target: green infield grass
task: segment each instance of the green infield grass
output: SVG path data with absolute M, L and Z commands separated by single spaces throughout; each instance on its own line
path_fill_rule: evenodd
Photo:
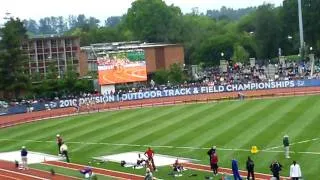
M 304 179 L 315 179 L 318 175 L 320 168 L 320 96 L 304 96 L 302 97 L 292 97 L 254 100 L 232 101 L 198 104 L 178 105 L 163 107 L 153 107 L 95 113 L 58 119 L 41 121 L 7 128 L 0 130 L 0 152 L 18 150 L 24 145 L 31 151 L 57 155 L 57 146 L 55 142 L 55 135 L 60 133 L 69 148 L 71 162 L 87 165 L 93 162 L 89 165 L 115 170 L 143 175 L 145 171 L 122 167 L 117 163 L 107 162 L 98 165 L 92 161 L 92 157 L 135 151 L 145 151 L 149 144 L 158 154 L 197 159 L 196 163 L 208 165 L 209 159 L 206 153 L 212 145 L 217 146 L 220 167 L 231 168 L 231 159 L 236 158 L 239 162 L 240 169 L 245 170 L 245 161 L 249 155 L 255 162 L 255 171 L 270 174 L 269 166 L 273 160 L 278 160 L 283 165 L 282 176 L 289 176 L 289 167 L 294 159 L 301 165 Z M 290 153 L 291 159 L 285 159 L 282 144 L 282 138 L 285 134 L 289 134 L 291 144 Z M 171 167 L 159 167 L 159 171 L 154 173 L 156 177 L 164 179 L 172 178 L 169 174 Z M 188 174 L 199 174 L 195 179 L 204 179 L 199 177 L 208 176 L 212 173 L 203 173 L 189 170 Z M 251 146 L 257 146 L 260 152 L 256 154 L 250 154 Z M 59 169 L 60 173 L 71 174 L 75 173 Z M 33 167 L 39 168 L 40 164 Z

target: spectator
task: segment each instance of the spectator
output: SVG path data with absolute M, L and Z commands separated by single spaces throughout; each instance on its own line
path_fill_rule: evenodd
M 22 164 L 21 165 L 21 169 L 26 170 L 28 169 L 27 159 L 28 160 L 27 158 L 28 152 L 25 146 L 22 146 L 21 153 L 21 158 Z
M 246 163 L 246 167 L 248 174 L 247 175 L 247 179 L 249 180 L 251 175 L 252 179 L 253 180 L 255 180 L 254 173 L 254 162 L 253 161 L 249 156 L 248 159 Z
M 278 180 L 280 180 L 280 171 L 282 170 L 282 166 L 279 162 L 275 160 L 270 166 L 270 169 L 273 175 L 273 177 L 274 177 Z
M 293 163 L 290 167 L 290 178 L 292 178 L 292 180 L 299 180 L 300 177 L 301 179 L 302 175 L 300 165 L 295 162 L 297 161 L 293 161 Z

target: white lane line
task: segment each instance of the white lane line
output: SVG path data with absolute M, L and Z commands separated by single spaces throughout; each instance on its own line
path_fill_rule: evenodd
M 0 168 L 0 171 L 6 172 L 14 174 L 22 175 L 28 177 L 30 177 L 34 179 L 44 180 L 48 180 L 50 179 L 44 178 L 40 178 L 42 177 L 35 176 L 28 174 L 21 173 L 13 171 Z
M 320 138 L 315 138 L 307 140 L 291 143 L 290 146 L 292 146 L 297 144 L 301 144 L 310 142 L 320 140 Z M 276 146 L 272 147 L 264 149 L 264 151 L 272 150 L 276 149 L 283 148 L 283 146 Z
M 0 174 L 0 177 L 4 177 L 6 179 L 21 180 L 23 180 L 18 178 L 17 178 L 5 175 Z
M 162 148 L 179 149 L 198 150 L 207 150 L 211 148 L 212 147 L 198 147 L 180 146 L 182 147 L 177 146 L 173 146 L 153 145 L 147 144 L 143 145 L 137 144 L 115 143 L 94 142 L 88 142 L 70 141 L 66 141 L 67 144 L 79 144 L 98 145 L 117 146 L 137 147 L 145 147 Z M 50 141 L 32 140 L 28 140 L 8 139 L 0 139 L 0 141 L 6 141 L 23 142 L 46 143 L 54 143 L 57 141 Z M 259 151 L 261 152 L 272 153 L 281 153 L 285 151 L 277 150 L 273 150 L 284 146 L 278 146 L 276 147 L 269 148 L 265 149 Z M 223 151 L 235 151 L 246 152 L 250 152 L 250 149 L 229 148 L 217 148 L 218 150 Z M 298 152 L 290 151 L 290 153 L 310 154 L 315 155 L 319 155 L 320 153 L 320 152 Z M 320 138 L 314 138 L 314 139 L 302 141 L 294 143 L 291 144 L 293 145 L 298 144 L 319 140 Z M 69 151 L 72 152 L 72 151 L 73 150 Z

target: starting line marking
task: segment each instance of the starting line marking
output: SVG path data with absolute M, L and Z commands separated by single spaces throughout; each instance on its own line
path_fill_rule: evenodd
M 156 145 L 144 144 L 146 145 L 136 144 L 117 143 L 97 142 L 89 142 L 71 141 L 67 141 L 67 144 L 78 144 L 97 145 L 118 146 L 139 147 L 143 147 L 164 148 L 178 149 L 199 150 L 207 150 L 211 148 L 212 147 L 198 147 L 180 146 L 182 147 L 176 146 L 172 146 Z M 45 143 L 56 143 L 56 141 L 34 140 L 28 140 L 8 139 L 0 139 L 0 141 L 7 141 L 24 142 Z M 281 153 L 285 151 L 275 150 L 274 149 L 282 148 L 284 146 L 277 146 L 269 148 L 265 149 L 259 151 L 261 152 L 272 153 Z M 235 151 L 246 152 L 250 152 L 250 149 L 230 148 L 226 148 L 220 147 L 222 148 L 217 148 L 218 150 L 223 151 Z M 308 142 L 320 140 L 320 138 L 313 138 L 315 139 L 306 140 L 298 142 L 292 143 L 290 146 L 298 144 L 306 143 Z M 300 152 L 290 151 L 290 153 L 306 154 L 319 155 L 320 155 L 320 152 Z M 73 150 L 69 151 L 72 152 L 72 151 Z

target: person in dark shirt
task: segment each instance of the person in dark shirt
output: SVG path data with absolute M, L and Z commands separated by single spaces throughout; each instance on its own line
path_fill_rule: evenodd
M 277 178 L 277 180 L 280 180 L 280 171 L 282 170 L 282 166 L 278 161 L 274 161 L 270 166 L 270 169 L 273 175 L 273 177 Z
M 28 151 L 27 150 L 25 146 L 23 146 L 21 150 L 21 154 L 22 166 L 21 168 L 25 170 L 26 169 L 28 169 L 27 160 Z
M 61 156 L 62 154 L 62 152 L 60 150 L 61 146 L 63 142 L 63 141 L 62 137 L 58 134 L 56 136 L 56 142 L 58 146 L 58 155 Z
M 209 161 L 211 164 L 211 159 L 212 155 L 216 152 L 216 146 L 212 146 L 212 148 L 208 150 L 208 152 L 207 153 L 210 159 L 210 161 Z
M 289 140 L 289 136 L 287 135 L 286 134 L 283 138 L 283 142 L 285 154 L 285 158 L 290 158 L 289 153 L 289 149 L 290 145 Z
M 247 175 L 247 179 L 249 180 L 251 175 L 252 179 L 253 180 L 255 180 L 254 173 L 254 162 L 253 161 L 249 156 L 248 159 L 246 163 L 246 167 L 248 174 Z

